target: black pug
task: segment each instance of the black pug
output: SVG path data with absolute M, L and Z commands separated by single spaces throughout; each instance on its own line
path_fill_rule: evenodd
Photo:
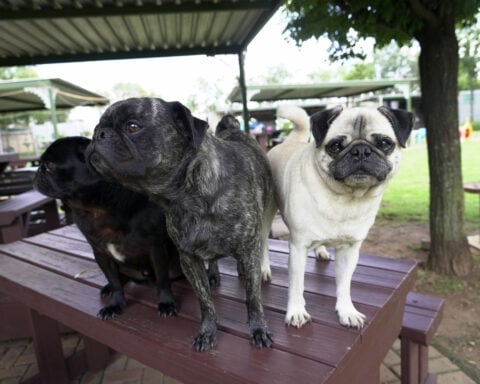
M 212 348 L 217 342 L 217 317 L 211 297 L 208 277 L 204 262 L 231 255 L 236 259 L 244 278 L 251 342 L 259 348 L 272 346 L 272 336 L 267 327 L 261 301 L 261 257 L 267 246 L 268 229 L 264 218 L 266 209 L 273 199 L 272 176 L 267 160 L 255 140 L 239 131 L 237 124 L 231 125 L 226 118 L 223 122 L 226 132 L 223 139 L 213 136 L 207 129 L 207 123 L 194 117 L 186 107 L 178 102 L 169 102 L 156 98 L 135 98 L 121 101 L 112 105 L 105 111 L 96 127 L 92 143 L 87 150 L 88 161 L 103 175 L 117 180 L 129 188 L 146 193 L 165 209 L 168 231 L 179 251 L 182 269 L 195 290 L 200 303 L 202 319 L 201 325 L 193 343 L 195 350 L 202 351 Z
M 84 137 L 65 137 L 57 140 L 51 144 L 41 156 L 41 162 L 34 179 L 34 187 L 40 192 L 48 196 L 61 199 L 71 210 L 74 221 L 91 246 L 97 263 L 108 280 L 108 284 L 101 289 L 101 295 L 109 297 L 107 305 L 99 311 L 98 316 L 103 319 L 111 318 L 121 313 L 126 304 L 124 293 L 124 285 L 130 281 L 138 283 L 154 283 L 157 289 L 158 311 L 163 317 L 177 314 L 177 307 L 171 291 L 170 276 L 179 277 L 178 253 L 166 230 L 165 216 L 162 210 L 146 196 L 129 190 L 117 183 L 105 181 L 95 170 L 87 166 L 84 153 L 91 140 Z M 175 272 L 175 261 L 178 268 Z

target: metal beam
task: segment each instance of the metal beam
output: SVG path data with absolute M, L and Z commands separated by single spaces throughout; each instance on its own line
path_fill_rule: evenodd
M 220 46 L 209 49 L 204 47 L 184 48 L 177 48 L 157 50 L 151 50 L 104 52 L 66 54 L 42 56 L 25 56 L 0 58 L 0 67 L 5 66 L 20 66 L 42 64 L 60 63 L 89 61 L 112 60 L 146 58 L 165 57 L 178 56 L 201 55 L 213 56 L 223 54 L 237 54 L 243 49 L 235 44 L 230 46 Z
M 170 2 L 158 5 L 156 4 L 143 4 L 140 6 L 130 4 L 123 6 L 119 6 L 110 4 L 102 4 L 102 6 L 83 6 L 82 2 L 77 2 L 78 6 L 74 7 L 42 8 L 38 9 L 26 8 L 14 9 L 3 7 L 0 8 L 0 20 L 5 19 L 11 20 L 16 19 L 33 19 L 74 18 L 97 17 L 139 15 L 177 13 L 189 13 L 246 10 L 254 10 L 263 9 L 268 10 L 272 8 L 272 2 L 264 0 L 239 0 L 230 2 L 223 1 L 193 2 L 195 1 Z

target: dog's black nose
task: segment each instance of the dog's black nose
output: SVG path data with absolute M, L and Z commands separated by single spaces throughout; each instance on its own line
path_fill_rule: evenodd
M 358 144 L 351 149 L 350 154 L 357 160 L 363 160 L 367 158 L 371 155 L 372 152 L 370 147 L 364 144 Z
M 109 137 L 105 130 L 96 128 L 98 129 L 96 129 L 94 130 L 93 139 L 99 140 L 104 139 Z

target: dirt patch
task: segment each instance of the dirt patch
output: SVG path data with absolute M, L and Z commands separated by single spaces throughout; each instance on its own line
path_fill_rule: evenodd
M 437 335 L 434 340 L 434 345 L 461 367 L 476 381 L 480 383 L 480 256 L 479 252 L 474 252 L 475 266 L 470 275 L 464 279 L 457 278 L 443 277 L 426 270 L 424 266 L 428 256 L 428 251 L 422 250 L 422 243 L 429 240 L 429 231 L 428 224 L 424 225 L 414 223 L 396 224 L 389 221 L 379 220 L 371 229 L 362 247 L 362 252 L 370 253 L 390 257 L 413 259 L 419 261 L 419 266 L 415 291 L 442 297 L 446 300 L 443 318 Z

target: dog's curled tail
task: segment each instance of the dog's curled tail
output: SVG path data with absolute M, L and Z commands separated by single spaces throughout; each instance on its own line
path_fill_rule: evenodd
M 297 141 L 308 142 L 310 134 L 310 119 L 306 111 L 302 108 L 295 105 L 289 104 L 281 105 L 277 108 L 277 117 L 285 118 L 289 120 L 295 124 L 295 126 L 291 133 L 288 136 L 285 141 Z

